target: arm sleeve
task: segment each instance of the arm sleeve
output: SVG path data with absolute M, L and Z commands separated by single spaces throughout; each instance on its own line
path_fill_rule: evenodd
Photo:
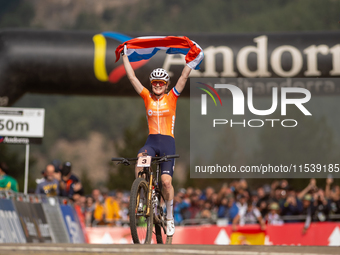
M 175 107 L 177 103 L 177 100 L 180 94 L 180 93 L 177 92 L 174 86 L 168 94 L 169 99 L 170 97 L 170 101 L 172 105 L 172 107 Z
M 148 90 L 144 87 L 142 91 L 139 95 L 143 98 L 145 104 L 146 106 L 146 103 L 149 97 L 150 97 L 150 93 L 149 90 Z
M 169 95 L 173 100 L 177 101 L 177 100 L 180 95 L 180 94 L 176 89 L 174 86 L 169 93 Z

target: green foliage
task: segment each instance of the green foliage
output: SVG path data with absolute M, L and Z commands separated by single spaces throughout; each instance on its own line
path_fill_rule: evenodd
M 270 125 L 263 127 L 260 133 L 259 148 L 253 155 L 253 159 L 250 161 L 250 165 L 258 165 L 264 162 L 273 166 L 286 165 L 292 164 L 297 166 L 306 164 L 336 164 L 339 155 L 336 144 L 334 142 L 334 136 L 333 131 L 327 123 L 325 116 L 319 118 L 310 116 L 304 116 L 299 110 L 293 111 L 288 109 L 290 118 L 298 120 L 298 125 L 294 128 L 286 128 L 279 125 L 273 128 Z M 309 184 L 309 179 L 296 179 L 289 179 L 290 185 L 297 189 L 301 190 Z M 264 184 L 263 179 L 252 179 L 247 183 L 254 185 Z M 279 119 L 280 115 L 276 114 L 271 119 Z M 319 180 L 320 186 L 324 186 L 324 180 Z M 266 179 L 265 182 L 269 183 L 273 179 Z
M 259 0 L 255 1 L 251 0 L 224 0 L 206 1 L 202 0 L 190 1 L 142 0 L 137 3 L 132 4 L 105 10 L 101 18 L 102 28 L 118 31 L 159 32 L 220 32 L 224 33 L 231 32 L 249 32 L 282 31 L 323 30 L 335 30 L 339 28 L 338 20 L 340 5 L 340 0 Z
M 127 99 L 126 98 L 90 97 L 59 96 L 27 95 L 15 104 L 15 107 L 30 107 L 45 108 L 45 135 L 43 141 L 42 151 L 47 150 L 54 144 L 57 139 L 65 139 L 71 141 L 86 139 L 90 131 L 96 131 L 102 133 L 108 138 L 115 139 L 119 138 L 125 127 L 132 125 L 137 117 L 145 113 L 144 107 L 135 107 L 135 101 L 137 100 L 142 104 L 139 97 Z
M 17 180 L 19 187 L 19 192 L 23 192 L 24 190 L 25 163 L 25 157 L 24 159 L 25 153 L 25 146 L 21 145 L 14 145 L 0 144 L 0 161 L 4 162 L 8 165 L 9 169 L 9 171 L 8 175 L 12 177 Z M 28 187 L 28 191 L 32 191 L 34 192 L 36 185 L 35 180 L 31 179 L 29 174 Z M 36 161 L 33 157 L 30 157 L 29 162 L 29 169 L 30 169 L 35 165 Z M 11 147 L 12 147 L 14 146 L 18 147 L 18 146 L 22 147 L 20 151 L 21 152 L 11 150 L 10 146 Z
M 89 13 L 81 13 L 77 18 L 75 25 L 71 28 L 73 29 L 80 30 L 100 30 L 100 20 L 96 15 Z
M 289 113 L 290 118 L 298 120 L 299 124 L 294 128 L 286 128 L 279 125 L 273 128 L 269 125 L 265 126 L 260 133 L 260 148 L 255 155 L 254 162 L 256 164 L 261 162 L 265 162 L 272 165 L 289 164 L 296 164 L 315 163 L 324 164 L 334 162 L 335 164 L 337 156 L 336 149 L 333 139 L 333 131 L 327 124 L 324 117 L 317 119 L 315 117 L 305 116 L 300 112 L 295 111 Z M 273 116 L 273 119 L 280 118 L 277 116 Z
M 91 180 L 88 175 L 88 171 L 87 170 L 83 170 L 81 174 L 80 178 L 84 191 L 85 195 L 91 195 L 92 191 L 94 187 L 93 188 L 93 184 Z
M 21 0 L 0 0 L 0 28 L 7 27 L 5 28 L 22 27 L 29 27 L 31 22 L 34 17 L 35 13 L 33 6 L 30 2 Z
M 177 102 L 176 111 L 175 135 L 176 147 L 176 153 L 180 155 L 180 159 L 176 159 L 176 162 L 180 162 L 182 163 L 189 164 L 190 150 L 190 102 L 189 98 L 180 97 Z
M 78 16 L 74 25 L 70 29 L 93 30 L 110 30 L 123 32 L 136 31 L 146 35 L 154 32 L 177 33 L 219 33 L 324 30 L 339 30 L 339 21 L 340 0 L 220 0 L 208 1 L 200 0 L 192 1 L 140 0 L 132 4 L 118 6 L 104 11 L 101 17 L 91 13 L 82 13 Z M 43 153 L 47 154 L 58 139 L 65 139 L 71 141 L 86 139 L 90 131 L 97 131 L 116 141 L 123 139 L 123 145 L 117 148 L 118 156 L 129 157 L 135 157 L 140 147 L 144 144 L 146 137 L 145 111 L 143 106 L 137 108 L 135 103 L 142 104 L 139 98 L 74 97 L 29 95 L 21 99 L 15 106 L 22 107 L 41 107 L 46 109 L 45 134 L 42 146 L 38 147 Z M 260 147 L 249 162 L 258 162 L 279 163 L 278 156 L 287 162 L 303 162 L 312 159 L 324 162 L 332 160 L 336 157 L 332 152 L 337 151 L 333 141 L 339 142 L 340 138 L 333 136 L 333 132 L 321 119 L 309 118 L 303 120 L 300 126 L 309 125 L 308 130 L 302 130 L 298 127 L 281 134 L 279 129 L 263 128 L 260 140 Z M 0 27 L 29 27 L 34 16 L 34 10 L 30 1 L 18 0 L 0 0 Z M 189 164 L 189 139 L 190 135 L 189 122 L 189 100 L 182 98 L 178 101 L 175 133 L 177 150 L 181 157 L 179 161 Z M 114 189 L 119 188 L 129 189 L 134 178 L 134 169 L 120 166 L 113 169 L 108 180 L 109 187 Z M 17 179 L 23 180 L 23 161 L 11 150 L 6 150 L 7 156 L 12 165 L 11 169 L 18 169 Z M 221 180 L 188 179 L 187 185 L 202 187 L 209 185 L 218 185 Z M 329 116 L 337 116 L 337 108 L 333 107 L 334 112 L 326 116 L 328 122 L 334 122 L 338 119 Z M 138 125 L 134 125 L 139 116 L 143 116 Z M 339 123 L 333 123 L 332 127 L 338 127 Z M 18 184 L 23 190 L 23 182 Z M 89 179 L 88 190 L 92 185 Z M 0 145 L 1 156 L 4 151 Z
M 125 129 L 123 136 L 123 142 L 121 145 L 117 144 L 116 147 L 117 154 L 121 157 L 128 158 L 132 158 L 136 157 L 139 150 L 145 143 L 148 133 L 148 129 L 145 116 L 141 116 L 136 122 L 136 124 L 132 126 Z M 108 181 L 106 186 L 110 189 L 115 189 L 130 190 L 132 183 L 135 178 L 135 165 L 126 166 L 122 165 L 118 165 L 118 168 L 115 164 L 114 170 L 109 171 Z
M 237 133 L 234 129 L 230 127 L 226 127 L 225 132 L 221 133 L 211 134 L 205 137 L 201 137 L 202 140 L 206 139 L 206 144 L 214 144 L 212 151 L 212 162 L 215 162 L 220 165 L 224 165 L 224 162 L 233 162 L 233 165 L 237 165 L 240 161 L 243 151 L 238 143 L 239 137 L 238 139 Z M 218 187 L 225 183 L 226 179 L 216 178 L 190 178 L 190 169 L 187 169 L 188 172 L 185 184 L 185 188 L 189 186 L 202 189 L 208 186 Z M 192 165 L 199 166 L 203 166 L 207 164 L 201 158 L 197 158 L 195 163 Z M 209 149 L 204 147 L 205 153 L 209 153 Z

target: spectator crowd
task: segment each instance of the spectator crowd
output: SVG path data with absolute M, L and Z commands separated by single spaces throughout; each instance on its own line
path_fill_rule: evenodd
M 311 179 L 308 185 L 302 190 L 296 190 L 292 188 L 287 180 L 274 181 L 270 184 L 262 185 L 252 190 L 245 179 L 235 180 L 224 184 L 217 190 L 211 186 L 203 190 L 191 187 L 179 189 L 174 198 L 174 217 L 176 225 L 211 224 L 231 224 L 234 230 L 240 225 L 251 224 L 259 224 L 262 230 L 268 225 L 279 225 L 288 222 L 304 222 L 303 234 L 307 231 L 312 221 L 322 221 L 340 220 L 340 198 L 340 185 L 333 185 L 333 178 L 327 178 L 325 183 L 317 184 L 316 179 Z M 115 191 L 111 192 L 105 187 L 93 190 L 91 195 L 85 196 L 81 182 L 72 172 L 72 166 L 70 162 L 61 163 L 56 159 L 42 171 L 43 178 L 36 180 L 37 184 L 35 193 L 50 196 L 60 196 L 70 198 L 80 208 L 84 218 L 85 226 L 117 226 L 128 224 L 129 220 L 128 206 L 129 202 L 129 192 Z M 3 161 L 0 165 L 0 190 L 9 189 L 18 192 L 18 183 L 8 175 L 8 168 Z
M 225 184 L 217 191 L 211 187 L 207 187 L 203 192 L 199 189 L 188 188 L 179 190 L 175 197 L 174 211 L 176 224 L 193 224 L 197 222 L 217 222 L 223 220 L 228 224 L 232 224 L 233 229 L 237 229 L 237 225 L 254 224 L 259 224 L 262 229 L 265 229 L 266 225 L 279 225 L 285 222 L 305 222 L 303 230 L 304 234 L 309 227 L 312 221 L 319 221 L 340 220 L 330 215 L 340 214 L 340 189 L 338 185 L 333 185 L 333 178 L 326 178 L 325 189 L 318 187 L 315 179 L 311 179 L 308 185 L 302 191 L 298 191 L 289 186 L 288 180 L 275 181 L 270 184 L 263 185 L 254 190 L 249 189 L 246 179 L 232 181 L 229 185 Z

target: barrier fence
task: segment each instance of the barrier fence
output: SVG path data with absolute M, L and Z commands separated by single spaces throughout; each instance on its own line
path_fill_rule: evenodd
M 218 226 L 225 225 L 229 225 L 228 221 L 230 221 L 226 218 L 221 218 L 217 219 L 188 219 L 182 220 L 180 224 L 181 226 L 196 225 L 205 225 L 209 224 L 214 225 L 220 225 Z M 307 215 L 283 215 L 279 217 L 286 223 L 293 222 L 302 222 L 306 220 Z M 327 221 L 340 221 L 340 214 L 329 214 L 331 215 L 327 215 Z M 318 221 L 318 219 L 317 215 L 313 215 L 311 220 Z
M 0 243 L 86 243 L 86 238 L 84 229 L 81 225 L 79 218 L 74 207 L 67 198 L 55 197 L 48 197 L 41 195 L 25 195 L 21 193 L 15 193 L 7 191 L 0 191 Z
M 84 227 L 83 216 L 79 207 L 73 205 L 67 198 L 55 197 L 48 197 L 41 195 L 27 195 L 5 191 L 0 191 L 0 243 L 89 243 L 116 244 L 132 243 L 129 226 L 125 223 L 123 227 Z M 250 225 L 240 226 L 234 231 L 230 225 L 218 226 L 216 222 L 206 221 L 204 222 L 187 222 L 190 226 L 177 226 L 175 235 L 173 238 L 173 244 L 246 244 L 269 245 L 340 245 L 340 222 L 316 222 L 312 223 L 306 232 L 303 231 L 304 223 L 287 223 L 277 226 L 271 225 L 267 225 L 265 230 L 261 230 L 258 225 Z M 334 219 L 339 219 L 338 215 L 334 215 Z M 198 226 L 192 224 L 202 224 Z
M 214 225 L 188 226 L 180 226 L 176 227 L 176 232 L 173 238 L 173 244 L 193 244 L 226 245 L 307 245 L 330 246 L 340 246 L 340 222 L 317 222 L 312 224 L 304 234 L 303 231 L 304 223 L 287 223 L 278 226 L 268 225 L 263 232 L 258 225 L 247 225 L 238 227 L 235 232 L 230 225 L 221 227 Z M 132 241 L 129 227 L 117 227 L 113 228 L 85 228 L 89 239 L 89 243 L 98 244 L 125 244 L 132 243 Z M 156 243 L 155 238 L 151 242 Z

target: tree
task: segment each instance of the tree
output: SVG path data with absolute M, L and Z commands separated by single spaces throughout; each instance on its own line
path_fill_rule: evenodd
M 25 162 L 24 157 L 20 157 L 19 153 L 10 149 L 10 146 L 6 144 L 0 144 L 0 161 L 4 162 L 8 165 L 9 171 L 8 175 L 16 179 L 19 185 L 19 191 L 23 193 L 24 187 L 24 178 Z M 30 176 L 32 175 L 29 176 L 28 185 L 28 190 L 31 191 L 35 190 L 36 183 L 35 182 Z M 29 168 L 33 167 L 36 161 L 33 157 L 30 157 L 29 162 Z M 17 146 L 19 145 L 15 145 L 13 146 Z
M 148 132 L 145 116 L 141 116 L 136 122 L 137 125 L 126 128 L 124 132 L 122 144 L 116 143 L 116 149 L 119 157 L 129 158 L 133 158 L 137 156 L 138 150 L 144 145 L 147 138 Z M 117 189 L 130 190 L 132 183 L 135 178 L 135 165 L 126 166 L 122 165 L 118 165 L 118 167 L 114 165 L 114 169 L 109 171 L 108 177 L 108 181 L 106 186 L 110 189 Z
M 85 169 L 83 169 L 81 175 L 80 179 L 82 184 L 82 185 L 85 195 L 90 195 L 92 192 L 93 188 L 93 184 L 90 178 L 89 179 L 88 171 Z
M 286 165 L 323 164 L 336 163 L 338 154 L 336 145 L 334 142 L 334 137 L 332 129 L 328 125 L 325 117 L 317 118 L 313 116 L 305 116 L 298 110 L 289 112 L 289 118 L 294 119 L 298 121 L 298 125 L 293 128 L 286 128 L 278 124 L 274 127 L 270 125 L 263 127 L 260 134 L 259 149 L 254 152 L 251 165 L 269 164 L 273 166 Z M 295 187 L 300 189 L 307 185 L 310 179 L 297 179 L 290 179 L 289 183 Z M 253 179 L 251 183 L 263 183 L 263 179 Z M 281 116 L 276 115 L 270 117 L 273 119 L 280 119 Z M 294 173 L 290 176 L 294 178 Z M 308 174 L 304 175 L 308 178 Z
M 226 126 L 223 132 L 216 132 L 215 134 L 211 134 L 206 138 L 209 138 L 206 143 L 201 141 L 200 145 L 205 149 L 205 154 L 209 155 L 211 154 L 211 160 L 208 156 L 206 160 L 203 161 L 204 155 L 200 154 L 196 155 L 195 163 L 190 167 L 193 168 L 196 166 L 206 166 L 208 161 L 210 166 L 212 162 L 221 166 L 231 164 L 231 165 L 239 167 L 241 161 L 244 156 L 244 152 L 238 142 L 238 138 L 236 133 L 233 128 Z M 212 178 L 191 178 L 190 177 L 190 171 L 188 170 L 185 186 L 191 186 L 200 188 L 204 188 L 208 186 L 214 186 L 212 187 L 222 186 L 226 181 L 226 179 L 231 180 L 228 175 L 224 175 L 224 178 L 213 178 L 215 176 L 208 176 Z M 205 144 L 213 145 L 213 147 L 205 147 L 201 144 L 207 145 Z M 203 133 L 200 137 L 203 139 Z M 211 149 L 212 153 L 208 153 Z
M 33 6 L 30 2 L 21 0 L 13 0 L 9 1 L 5 0 L 0 0 L 0 28 L 3 27 L 7 28 L 12 27 L 29 27 L 32 20 L 33 20 L 35 13 L 34 7 Z
M 86 30 L 84 29 L 93 30 L 100 30 L 100 17 L 98 17 L 94 14 L 88 13 L 80 13 L 72 29 L 81 30 Z

